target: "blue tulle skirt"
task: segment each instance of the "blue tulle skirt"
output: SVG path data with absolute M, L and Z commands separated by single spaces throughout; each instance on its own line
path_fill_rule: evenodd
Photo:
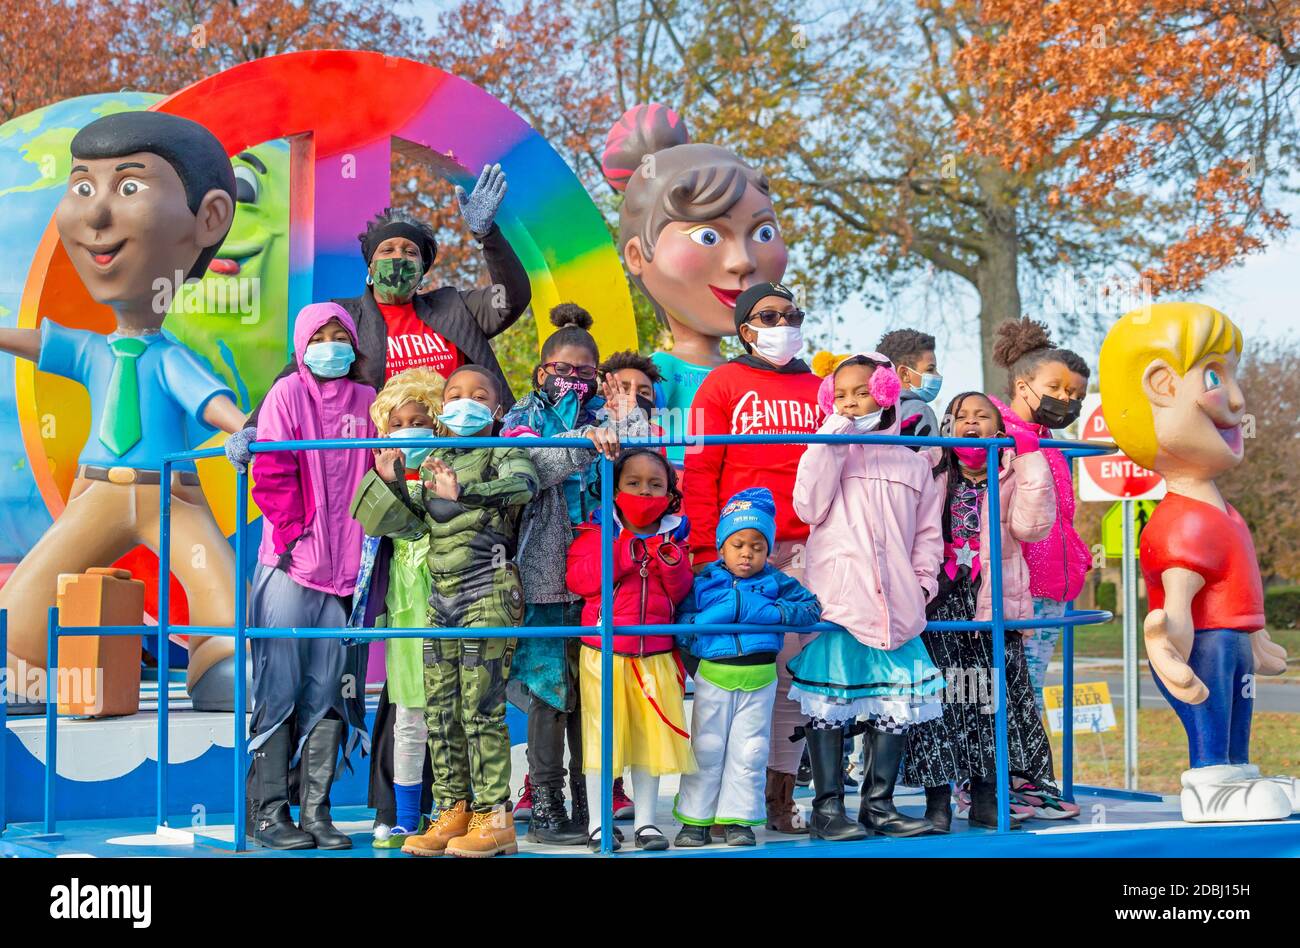
M 864 645 L 840 626 L 833 630 L 821 633 L 787 664 L 793 679 L 789 698 L 799 701 L 803 714 L 836 723 L 846 722 L 861 717 L 889 718 L 900 724 L 911 725 L 934 719 L 941 714 L 944 678 L 918 637 L 890 652 Z

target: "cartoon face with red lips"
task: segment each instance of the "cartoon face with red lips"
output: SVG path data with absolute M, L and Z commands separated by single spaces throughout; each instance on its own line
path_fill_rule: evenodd
M 735 334 L 734 305 L 739 293 L 755 282 L 779 282 L 787 264 L 788 252 L 778 228 L 770 198 L 756 187 L 748 186 L 731 210 L 712 220 L 699 223 L 672 221 L 660 232 L 653 258 L 646 258 L 639 238 L 634 237 L 623 247 L 628 270 L 641 280 L 648 295 L 660 306 L 678 344 L 697 335 L 715 340 Z
M 661 105 L 641 105 L 625 113 L 608 136 L 601 165 L 611 185 L 624 192 L 618 241 L 632 281 L 645 293 L 674 338 L 673 354 L 693 364 L 713 366 L 721 363 L 720 339 L 735 336 L 734 305 L 739 293 L 756 282 L 781 282 L 789 255 L 777 222 L 766 177 L 727 149 L 714 145 L 690 143 L 680 117 Z

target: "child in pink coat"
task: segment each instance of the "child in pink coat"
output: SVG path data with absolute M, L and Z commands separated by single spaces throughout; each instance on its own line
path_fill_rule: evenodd
M 908 731 L 904 781 L 926 787 L 927 816 L 942 833 L 950 827 L 951 782 L 970 780 L 970 793 L 959 800 L 958 817 L 969 817 L 973 825 L 997 827 L 994 716 L 993 640 L 990 632 L 924 632 L 921 637 L 933 661 L 944 672 L 946 683 L 942 716 Z M 983 447 L 947 448 L 932 452 L 935 482 L 944 498 L 942 516 L 944 547 L 937 594 L 926 611 L 930 621 L 985 621 L 992 617 L 992 588 L 982 560 L 990 546 L 987 453 Z M 1048 536 L 1057 516 L 1052 474 L 1033 434 L 1013 433 L 1017 448 L 1000 450 L 999 495 L 1004 618 L 1011 620 L 1033 617 L 1029 572 L 1021 547 Z M 1010 766 L 1045 786 L 1054 786 L 1050 746 L 1034 698 L 1020 633 L 1008 632 L 1005 640 L 1007 729 Z M 1007 429 L 1000 412 L 982 392 L 959 394 L 949 405 L 940 429 L 944 436 L 978 438 L 1006 437 Z M 1012 807 L 1014 817 L 1032 816 L 1032 809 Z
M 329 793 L 348 722 L 355 728 L 354 737 L 366 744 L 360 648 L 346 648 L 338 638 L 254 638 L 251 643 L 254 705 L 250 750 L 256 755 L 250 777 L 250 837 L 271 849 L 350 848 L 351 842 L 330 821 Z M 250 592 L 250 622 L 259 627 L 345 627 L 360 563 L 363 529 L 348 513 L 353 494 L 371 464 L 371 452 L 362 450 L 258 452 L 252 466 L 252 495 L 263 515 L 263 532 Z M 259 442 L 376 436 L 368 411 L 376 392 L 352 377 L 356 372 L 356 330 L 350 315 L 336 303 L 313 303 L 301 309 L 293 331 L 298 370 L 279 379 L 268 392 L 259 416 Z M 288 800 L 288 766 L 301 753 L 301 814 L 298 828 L 291 821 Z M 349 693 L 344 676 L 355 685 Z
M 810 720 L 807 737 L 816 788 L 810 833 L 824 839 L 857 839 L 874 830 L 888 836 L 915 836 L 932 831 L 931 822 L 901 814 L 893 804 L 894 787 L 909 727 L 939 717 L 943 679 L 918 637 L 926 624 L 925 606 L 935 593 L 943 545 L 940 522 L 942 498 L 927 459 L 904 445 L 845 444 L 811 445 L 800 460 L 793 495 L 794 511 L 810 525 L 805 582 L 822 603 L 822 618 L 839 626 L 821 634 L 788 663 L 793 678 L 790 693 Z M 901 385 L 888 358 L 876 352 L 845 359 L 823 382 L 818 398 L 827 416 L 819 434 L 898 434 L 900 422 L 896 406 Z M 843 810 L 842 746 L 846 724 L 866 717 L 866 771 L 857 823 L 847 820 Z

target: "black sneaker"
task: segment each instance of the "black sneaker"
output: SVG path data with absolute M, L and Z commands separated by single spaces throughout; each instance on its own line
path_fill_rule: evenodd
M 755 834 L 750 826 L 727 824 L 725 828 L 725 838 L 727 846 L 756 846 Z
M 711 842 L 710 826 L 684 825 L 674 839 L 674 845 L 680 848 L 692 848 L 706 846 Z

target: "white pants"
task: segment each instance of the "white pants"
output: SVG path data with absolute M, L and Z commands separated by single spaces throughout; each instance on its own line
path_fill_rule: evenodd
M 695 681 L 691 733 L 698 771 L 682 776 L 674 814 L 683 823 L 702 825 L 717 823 L 762 825 L 766 818 L 765 791 L 771 717 L 777 689 L 775 681 L 756 691 L 728 691 L 697 677 Z

